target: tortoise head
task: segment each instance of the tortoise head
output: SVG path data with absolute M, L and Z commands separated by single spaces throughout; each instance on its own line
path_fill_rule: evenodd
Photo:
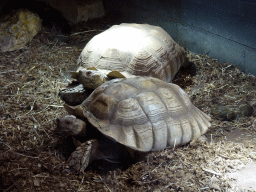
M 82 86 L 85 88 L 95 89 L 105 82 L 107 80 L 107 76 L 103 73 L 102 72 L 97 70 L 80 69 L 76 72 L 73 72 L 71 73 L 71 77 L 77 79 L 77 81 L 84 85 Z
M 65 134 L 73 136 L 77 136 L 77 135 L 81 136 L 85 136 L 86 127 L 86 123 L 85 122 L 81 120 L 76 118 L 76 117 L 72 115 L 68 115 L 57 119 L 57 130 Z

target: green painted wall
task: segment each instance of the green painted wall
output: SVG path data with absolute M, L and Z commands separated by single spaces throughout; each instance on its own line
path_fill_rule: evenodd
M 166 30 L 173 38 L 183 46 L 187 48 L 191 51 L 198 54 L 203 54 L 208 53 L 208 55 L 214 58 L 217 58 L 222 61 L 237 65 L 243 70 L 248 73 L 256 75 L 256 1 L 252 0 L 168 0 L 109 0 L 104 2 L 106 10 L 116 14 L 116 16 L 121 18 L 121 22 L 147 23 L 160 26 Z

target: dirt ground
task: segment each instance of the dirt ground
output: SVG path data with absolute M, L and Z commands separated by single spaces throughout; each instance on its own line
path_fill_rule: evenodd
M 211 114 L 212 108 L 221 105 L 236 105 L 245 102 L 253 107 L 253 114 L 248 117 L 239 117 L 231 121 L 224 121 L 218 120 L 212 115 L 212 126 L 206 135 L 208 142 L 200 142 L 173 149 L 150 153 L 143 161 L 127 165 L 118 165 L 103 161 L 93 162 L 84 175 L 78 175 L 67 169 L 66 160 L 75 148 L 69 138 L 64 138 L 55 132 L 56 127 L 55 119 L 65 114 L 63 103 L 58 96 L 59 90 L 67 85 L 70 81 L 68 77 L 69 71 L 78 68 L 76 62 L 80 53 L 87 42 L 95 35 L 110 26 L 102 21 L 94 21 L 94 23 L 74 27 L 71 35 L 63 35 L 51 30 L 44 29 L 40 34 L 35 37 L 29 45 L 20 50 L 0 54 L 0 155 L 0 191 L 133 191 L 256 191 L 255 184 L 241 185 L 245 183 L 245 174 L 255 179 L 256 145 L 256 77 L 244 73 L 238 68 L 228 63 L 222 63 L 217 60 L 206 55 L 187 54 L 196 67 L 196 75 L 192 77 L 190 69 L 179 71 L 173 82 L 185 89 L 194 104 L 207 114 Z

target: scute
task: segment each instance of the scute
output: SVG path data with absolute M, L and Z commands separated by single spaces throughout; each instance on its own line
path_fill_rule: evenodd
M 162 101 L 160 97 L 154 92 L 143 92 L 137 96 L 137 99 L 142 107 L 144 112 L 147 116 L 149 120 L 151 123 L 155 123 L 163 119 L 165 119 L 168 114 L 168 112 L 165 105 Z
M 121 101 L 118 103 L 116 112 L 113 115 L 110 119 L 111 123 L 114 124 L 119 124 L 123 126 L 141 125 L 147 123 L 148 121 L 148 119 L 142 108 L 136 98 L 130 98 Z
M 78 64 L 85 68 L 94 67 L 101 69 L 113 71 L 113 70 L 117 70 L 121 72 L 127 72 L 132 75 L 143 76 L 151 76 L 162 80 L 169 83 L 173 78 L 181 66 L 186 65 L 185 58 L 185 50 L 172 39 L 170 35 L 161 28 L 156 26 L 145 24 L 127 24 L 123 23 L 123 24 L 113 26 L 107 30 L 97 35 L 90 40 L 83 50 L 78 60 Z
M 138 78 L 129 78 L 125 80 L 125 84 L 126 83 L 132 86 L 137 88 L 137 89 L 141 91 L 141 90 L 146 91 L 146 90 L 151 91 L 155 91 L 158 87 L 159 86 L 156 82 L 160 81 L 161 80 L 159 80 L 155 78 L 154 79 L 154 80 L 152 79 L 154 78 L 150 79 L 144 78 L 140 78 L 139 77 L 139 82 L 133 79 L 138 79 Z M 164 83 L 166 82 L 161 81 Z M 153 81 L 155 80 L 157 80 L 157 81 Z
M 186 107 L 184 106 L 184 101 L 183 98 L 178 95 L 174 88 L 174 86 L 170 86 L 172 87 L 171 89 L 165 88 L 160 87 L 157 91 L 159 96 L 165 104 L 166 107 L 170 116 L 178 116 L 185 113 L 187 111 L 188 111 L 190 106 Z M 179 102 L 182 101 L 183 101 L 183 102 Z M 174 85 L 173 83 L 172 85 Z
M 166 83 L 155 78 L 149 77 L 137 77 L 135 78 L 112 80 L 99 87 L 80 106 L 84 108 L 84 114 L 88 121 L 104 134 L 116 141 L 126 146 L 136 150 L 145 152 L 153 150 L 160 150 L 169 147 L 174 147 L 185 144 L 196 139 L 201 135 L 205 133 L 211 125 L 209 116 L 194 106 L 189 99 L 188 95 L 178 86 L 170 83 Z
M 95 102 L 90 103 L 87 108 L 91 113 L 95 114 L 95 117 L 99 119 L 109 119 L 112 115 L 115 108 L 118 102 L 115 97 L 107 95 L 103 93 L 93 101 Z

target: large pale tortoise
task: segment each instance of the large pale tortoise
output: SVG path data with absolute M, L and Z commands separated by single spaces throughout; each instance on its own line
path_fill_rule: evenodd
M 151 76 L 167 82 L 171 81 L 181 66 L 188 63 L 184 49 L 172 39 L 170 35 L 160 27 L 147 24 L 130 24 L 125 23 L 113 26 L 107 30 L 95 36 L 90 40 L 81 53 L 77 63 L 84 68 L 96 68 L 106 76 L 110 71 L 118 71 L 126 77 L 137 76 Z
M 78 62 L 79 67 L 76 72 L 71 72 L 71 77 L 72 77 L 82 84 L 85 89 L 90 88 L 94 89 L 103 83 L 110 79 L 120 77 L 149 76 L 157 78 L 169 83 L 171 81 L 181 66 L 186 66 L 189 62 L 186 56 L 185 49 L 175 42 L 169 34 L 160 27 L 147 24 L 130 24 L 124 23 L 122 24 L 113 26 L 107 30 L 93 37 L 84 48 L 79 57 Z M 63 98 L 66 97 L 65 92 L 62 92 Z M 72 99 L 75 97 L 71 96 L 72 97 L 65 100 Z
M 119 79 L 115 79 L 105 83 L 97 88 L 81 105 L 73 106 L 64 105 L 70 115 L 58 119 L 58 126 L 60 130 L 74 136 L 82 136 L 86 137 L 86 141 L 71 155 L 68 161 L 70 166 L 79 171 L 83 172 L 91 161 L 98 158 L 106 158 L 114 155 L 114 150 L 110 156 L 101 148 L 108 144 L 103 140 L 107 138 L 112 142 L 112 146 L 107 148 L 111 148 L 120 143 L 132 158 L 137 154 L 183 145 L 195 140 L 207 131 L 210 126 L 210 117 L 192 104 L 188 96 L 179 86 L 151 77 L 134 77 L 136 78 Z M 93 125 L 89 128 L 86 128 L 87 124 Z M 120 152 L 114 156 L 117 156 L 124 152 Z

